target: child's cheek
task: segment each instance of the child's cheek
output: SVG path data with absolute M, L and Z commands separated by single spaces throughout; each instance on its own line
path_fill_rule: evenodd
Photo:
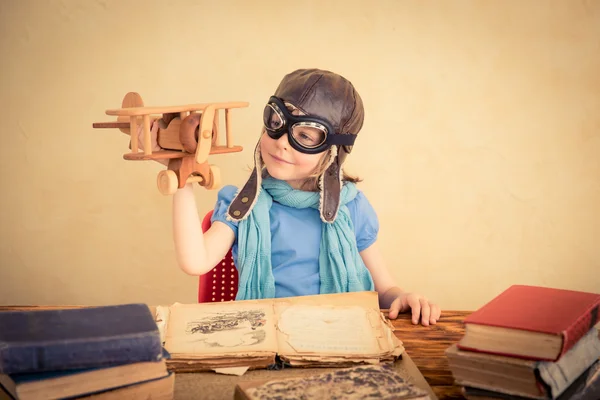
M 304 158 L 304 162 L 305 162 L 307 166 L 317 167 L 321 162 L 323 158 L 327 156 L 328 152 L 323 152 L 325 153 L 313 154 L 303 154 Z
M 305 171 L 312 172 L 318 165 L 321 158 L 317 155 L 311 155 L 301 154 L 301 156 L 295 158 L 295 162 L 298 167 Z
M 268 141 L 265 137 L 266 135 L 263 134 L 260 141 L 260 152 L 264 160 L 264 157 L 269 150 Z
M 300 156 L 296 155 L 295 160 L 295 164 L 299 167 L 304 169 L 305 168 L 309 168 L 313 163 L 310 157 L 306 157 L 306 155 L 301 154 Z

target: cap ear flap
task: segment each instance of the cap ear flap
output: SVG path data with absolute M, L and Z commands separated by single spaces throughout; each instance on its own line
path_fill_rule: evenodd
M 320 202 L 320 212 L 321 220 L 326 223 L 333 223 L 337 216 L 339 209 L 342 184 L 342 174 L 341 163 L 338 156 L 337 146 L 332 146 L 330 150 L 330 161 L 328 166 L 320 179 L 321 195 Z
M 262 182 L 262 161 L 260 153 L 260 140 L 259 140 L 254 152 L 254 168 L 248 180 L 241 190 L 236 195 L 229 206 L 227 216 L 227 220 L 238 222 L 245 219 L 254 206 L 259 195 Z

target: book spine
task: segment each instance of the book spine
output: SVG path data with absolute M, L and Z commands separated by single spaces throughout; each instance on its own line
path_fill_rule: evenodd
M 587 312 L 579 317 L 567 330 L 562 332 L 563 336 L 563 344 L 561 352 L 555 361 L 557 360 L 569 350 L 584 336 L 593 328 L 598 321 L 598 317 L 600 305 L 598 302 Z
M 11 374 L 67 370 L 74 369 L 99 367 L 147 361 L 156 361 L 162 358 L 162 348 L 158 332 L 150 332 L 147 334 L 122 337 L 110 337 L 103 340 L 85 341 L 67 341 L 47 343 L 27 343 L 17 346 L 0 346 L 0 373 Z

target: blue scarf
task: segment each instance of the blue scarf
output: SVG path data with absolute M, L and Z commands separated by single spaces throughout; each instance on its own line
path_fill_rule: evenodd
M 271 236 L 269 211 L 273 201 L 289 207 L 319 209 L 320 199 L 320 192 L 308 192 L 294 189 L 285 182 L 271 178 L 263 179 L 262 188 L 254 206 L 247 218 L 241 221 L 238 226 L 238 257 L 239 285 L 236 300 L 271 298 L 275 297 L 275 285 L 271 261 Z M 358 192 L 354 183 L 346 182 L 343 186 L 340 198 L 340 208 L 334 223 L 323 223 L 319 257 L 320 294 L 375 290 L 371 276 L 358 251 L 353 225 L 346 204 L 355 198 Z

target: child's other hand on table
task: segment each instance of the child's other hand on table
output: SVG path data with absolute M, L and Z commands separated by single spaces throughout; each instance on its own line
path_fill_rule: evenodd
M 388 316 L 391 319 L 396 319 L 399 313 L 403 313 L 411 310 L 413 324 L 418 324 L 420 319 L 421 324 L 424 326 L 434 325 L 439 320 L 441 313 L 439 306 L 431 302 L 425 297 L 415 293 L 402 293 L 390 304 Z

